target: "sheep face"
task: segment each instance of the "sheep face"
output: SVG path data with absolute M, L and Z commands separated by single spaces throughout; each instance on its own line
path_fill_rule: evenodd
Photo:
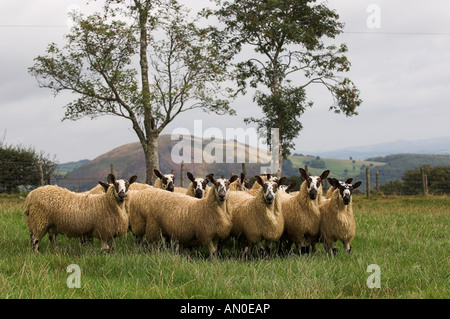
M 299 170 L 301 175 L 305 180 L 307 183 L 307 188 L 308 194 L 311 200 L 315 200 L 317 198 L 319 190 L 321 183 L 321 181 L 327 177 L 330 171 L 328 170 L 324 171 L 320 176 L 309 176 L 305 170 L 301 168 Z
M 351 196 L 354 189 L 358 188 L 361 184 L 361 182 L 358 182 L 354 184 L 350 184 L 345 182 L 340 182 L 336 180 L 336 182 L 332 183 L 337 185 L 332 185 L 339 189 L 340 194 L 343 200 L 344 205 L 348 205 L 351 201 Z
M 281 184 L 283 184 L 286 179 L 285 177 L 284 177 L 280 179 L 276 178 L 277 179 L 272 179 L 268 177 L 268 181 L 264 182 L 261 178 L 260 176 L 255 176 L 256 180 L 261 186 L 263 188 L 264 196 L 264 197 L 266 204 L 271 205 L 274 201 L 278 188 Z
M 206 188 L 207 185 L 209 181 L 207 179 L 199 178 L 193 178 L 195 177 L 191 174 L 193 173 L 188 172 L 187 175 L 189 179 L 193 184 L 194 192 L 194 196 L 197 198 L 201 199 L 204 195 Z
M 162 188 L 165 190 L 172 192 L 174 191 L 174 177 L 173 170 L 171 174 L 161 174 L 158 170 L 154 169 L 154 173 L 157 177 L 161 179 L 162 183 Z
M 216 198 L 218 198 L 221 202 L 225 201 L 225 200 L 227 196 L 230 184 L 237 180 L 238 176 L 237 175 L 233 175 L 230 179 L 225 179 L 219 178 L 221 179 L 215 179 L 211 173 L 210 175 L 206 176 L 207 180 L 212 183 L 215 187 L 215 192 Z
M 106 192 L 109 187 L 109 186 L 113 185 L 114 186 L 115 194 L 116 198 L 121 202 L 125 200 L 128 193 L 129 186 L 136 181 L 137 177 L 136 175 L 132 176 L 128 181 L 122 180 L 124 179 L 117 180 L 113 174 L 109 174 L 108 177 L 108 183 L 99 182 L 104 188 Z

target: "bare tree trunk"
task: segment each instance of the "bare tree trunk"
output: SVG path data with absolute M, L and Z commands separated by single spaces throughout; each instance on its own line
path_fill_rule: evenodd
M 142 146 L 143 146 L 146 165 L 146 183 L 152 186 L 154 182 L 156 178 L 153 172 L 155 168 L 159 170 L 158 144 L 158 134 L 151 134 L 147 139 L 144 144 L 141 142 Z

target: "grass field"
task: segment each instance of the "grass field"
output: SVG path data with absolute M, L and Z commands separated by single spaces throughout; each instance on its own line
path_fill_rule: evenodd
M 449 238 L 450 212 L 450 197 L 405 197 L 375 198 L 368 200 L 361 196 L 354 196 L 354 209 L 357 222 L 357 233 L 352 245 L 352 254 L 346 254 L 339 243 L 339 253 L 334 258 L 325 254 L 321 244 L 317 253 L 309 257 L 293 255 L 283 258 L 277 258 L 242 260 L 229 252 L 222 258 L 210 259 L 201 257 L 195 251 L 178 254 L 169 249 L 162 249 L 152 252 L 142 247 L 137 248 L 130 234 L 115 241 L 115 251 L 112 255 L 101 252 L 99 242 L 95 241 L 93 246 L 81 247 L 78 240 L 60 237 L 58 247 L 51 246 L 46 236 L 41 245 L 41 254 L 35 254 L 30 250 L 29 237 L 22 213 L 23 201 L 16 196 L 0 195 L 0 298 L 333 298 L 450 298 L 450 242 Z M 372 264 L 379 265 L 381 288 L 368 289 L 367 280 L 371 273 L 367 272 L 367 267 Z M 80 288 L 69 288 L 66 282 L 71 273 L 65 272 L 71 263 L 80 266 Z

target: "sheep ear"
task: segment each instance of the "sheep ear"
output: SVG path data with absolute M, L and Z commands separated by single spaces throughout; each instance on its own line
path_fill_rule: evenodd
M 299 168 L 299 171 L 304 180 L 308 180 L 308 178 L 309 178 L 307 173 L 303 168 Z
M 107 183 L 105 183 L 101 181 L 99 181 L 99 183 L 104 189 L 106 193 L 110 185 Z
M 134 176 L 130 177 L 129 181 L 129 185 L 133 184 L 137 179 L 137 176 L 136 175 L 132 175 Z
M 154 168 L 154 172 L 155 176 L 156 176 L 161 179 L 162 179 L 163 176 L 162 175 L 159 170 L 155 169 Z
M 256 182 L 262 186 L 264 185 L 264 183 L 261 177 L 257 175 L 256 177 L 255 175 Z
M 353 178 L 348 178 L 345 182 L 346 184 L 350 184 L 353 180 Z
M 187 172 L 187 177 L 188 175 L 189 180 L 193 182 L 195 179 L 193 175 L 191 174 L 193 173 Z
M 352 185 L 353 186 L 353 190 L 354 189 L 358 188 L 361 184 L 363 182 L 359 181 Z
M 237 175 L 233 175 L 229 180 L 230 183 L 232 183 L 238 179 L 239 177 Z
M 327 178 L 328 183 L 332 186 L 333 186 L 333 179 L 331 178 Z
M 287 178 L 285 177 L 283 177 L 279 179 L 277 184 L 278 184 L 279 187 L 281 185 L 285 183 L 283 182 L 285 182 Z
M 108 182 L 112 184 L 114 184 L 116 180 L 115 176 L 113 174 L 109 174 L 108 177 Z
M 298 183 L 294 182 L 292 183 L 288 186 L 289 190 L 293 189 L 293 187 L 294 189 L 297 184 Z
M 213 176 L 213 174 L 210 174 L 206 176 L 206 179 L 213 184 L 216 185 L 216 181 Z
M 333 178 L 333 182 L 332 185 L 336 188 L 338 188 L 340 185 L 339 181 L 335 178 Z
M 330 171 L 331 170 L 327 170 L 323 172 L 320 176 L 321 180 L 324 180 L 329 175 Z
M 242 173 L 240 175 L 240 183 L 243 184 L 245 180 L 245 175 L 246 174 Z

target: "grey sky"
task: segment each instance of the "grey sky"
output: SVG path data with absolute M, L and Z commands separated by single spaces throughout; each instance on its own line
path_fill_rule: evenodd
M 450 18 L 450 1 L 445 0 L 425 1 L 389 1 L 331 0 L 327 3 L 340 14 L 340 20 L 346 24 L 345 33 L 336 38 L 336 43 L 346 43 L 349 49 L 348 57 L 353 66 L 348 74 L 360 90 L 363 103 L 359 109 L 359 115 L 350 118 L 327 111 L 332 102 L 331 95 L 323 88 L 318 86 L 309 88 L 309 99 L 315 102 L 315 106 L 307 110 L 301 119 L 304 128 L 296 142 L 296 150 L 303 153 L 405 139 L 411 140 L 450 135 L 449 123 L 450 115 Z M 36 80 L 28 74 L 27 68 L 33 65 L 33 58 L 43 53 L 50 42 L 63 43 L 63 35 L 69 31 L 66 26 L 68 6 L 77 4 L 85 14 L 99 7 L 99 3 L 89 4 L 86 8 L 86 0 L 55 1 L 47 0 L 9 1 L 1 0 L 0 5 L 0 140 L 5 134 L 5 142 L 12 144 L 34 145 L 37 149 L 56 155 L 60 162 L 74 161 L 86 158 L 91 159 L 122 144 L 139 141 L 127 120 L 113 117 L 104 117 L 93 120 L 85 119 L 74 122 L 61 122 L 64 112 L 63 106 L 72 98 L 69 93 L 58 95 L 55 99 L 49 90 L 38 88 Z M 228 127 L 245 127 L 242 118 L 261 114 L 250 93 L 240 97 L 232 104 L 239 114 L 234 117 L 209 115 L 200 111 L 192 111 L 175 120 L 163 133 L 170 134 L 176 127 L 185 127 L 193 132 L 193 120 L 203 119 L 203 129 L 216 126 L 224 131 Z M 380 9 L 380 29 L 368 29 L 367 20 L 372 13 L 367 11 L 369 4 L 376 4 Z M 195 9 L 209 5 L 208 0 L 195 1 Z

